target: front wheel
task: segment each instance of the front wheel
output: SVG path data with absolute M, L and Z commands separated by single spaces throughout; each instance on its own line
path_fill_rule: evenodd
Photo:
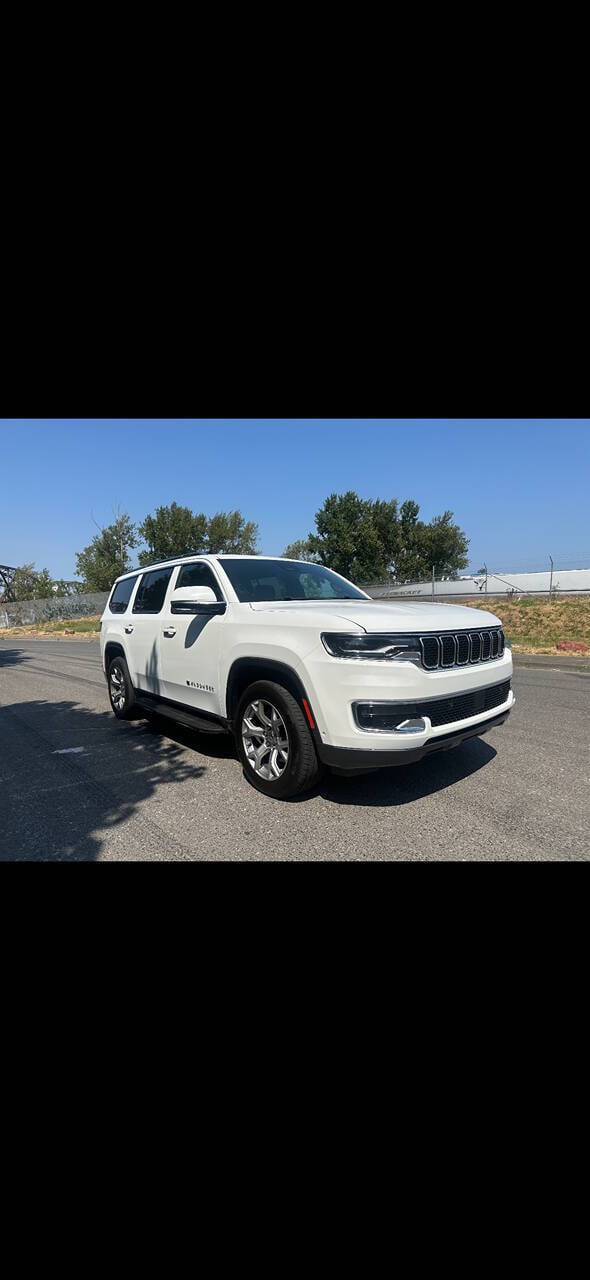
M 247 779 L 257 790 L 275 798 L 285 799 L 310 789 L 319 780 L 321 769 L 310 730 L 298 702 L 286 689 L 269 681 L 259 681 L 249 687 L 240 699 L 235 720 L 236 747 Z

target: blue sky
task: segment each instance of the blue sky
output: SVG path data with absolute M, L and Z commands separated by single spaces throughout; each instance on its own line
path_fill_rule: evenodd
M 59 577 L 75 577 L 75 552 L 87 545 L 97 531 L 93 522 L 110 523 L 117 504 L 139 522 L 157 506 L 177 502 L 207 514 L 237 508 L 260 525 L 260 551 L 265 554 L 280 554 L 287 543 L 313 530 L 315 512 L 329 493 L 355 489 L 362 497 L 416 499 L 425 521 L 449 507 L 470 540 L 470 569 L 544 568 L 551 552 L 557 567 L 590 567 L 590 420 L 327 419 L 49 420 L 0 420 L 0 563 L 16 565 L 32 561 Z

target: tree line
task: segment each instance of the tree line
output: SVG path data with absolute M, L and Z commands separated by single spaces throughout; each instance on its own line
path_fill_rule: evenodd
M 448 510 L 426 522 L 419 519 L 420 507 L 415 501 L 361 499 L 353 490 L 343 494 L 331 493 L 315 516 L 315 531 L 285 547 L 283 557 L 313 561 L 327 566 L 358 583 L 408 581 L 428 576 L 434 568 L 435 577 L 454 577 L 467 566 L 468 538 L 453 520 L 453 513 Z M 141 523 L 134 523 L 127 513 L 117 512 L 113 523 L 102 528 L 76 556 L 77 582 L 52 578 L 48 569 L 36 570 L 33 563 L 17 568 L 10 598 L 19 600 L 71 594 L 78 591 L 108 592 L 116 578 L 134 568 L 170 557 L 204 552 L 254 555 L 258 553 L 258 523 L 246 520 L 239 510 L 217 513 L 210 517 L 174 502 L 147 515 Z
M 406 582 L 427 577 L 433 570 L 436 578 L 457 576 L 459 570 L 467 567 L 469 539 L 453 520 L 453 511 L 447 510 L 427 523 L 419 519 L 420 508 L 418 503 L 409 499 L 399 505 L 398 500 L 362 499 L 353 490 L 341 495 L 334 493 L 327 498 L 315 517 L 315 531 L 288 546 L 283 554 L 289 558 L 314 560 L 333 569 L 354 582 L 367 584 L 381 582 Z

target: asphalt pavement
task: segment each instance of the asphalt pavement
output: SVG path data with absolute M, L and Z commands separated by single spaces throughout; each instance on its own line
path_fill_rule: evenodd
M 317 791 L 289 802 L 271 801 L 246 784 L 230 738 L 197 734 L 163 720 L 120 722 L 111 714 L 96 641 L 16 641 L 0 640 L 0 860 L 412 860 L 587 860 L 590 856 L 589 817 L 590 775 L 590 674 L 557 666 L 516 666 L 513 685 L 518 702 L 506 724 L 477 739 L 413 765 L 346 780 L 330 776 Z

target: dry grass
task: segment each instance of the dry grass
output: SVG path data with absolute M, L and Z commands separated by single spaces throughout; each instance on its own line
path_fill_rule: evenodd
M 555 655 L 560 652 L 556 647 L 558 641 L 566 640 L 584 643 L 584 653 L 590 656 L 590 599 L 570 598 L 550 602 L 545 598 L 523 597 L 518 601 L 487 597 L 468 602 L 473 607 L 490 611 L 499 617 L 516 653 L 539 653 Z M 95 616 L 80 619 L 57 621 L 0 630 L 0 638 L 16 638 L 20 637 L 39 638 L 50 636 L 58 638 L 67 630 L 88 639 L 95 639 L 99 633 L 100 616 Z M 562 656 L 577 656 L 570 653 Z
M 95 639 L 100 630 L 100 615 L 82 618 L 38 623 L 33 625 L 24 625 L 0 630 L 0 638 L 41 638 L 49 636 L 56 638 L 64 637 L 65 630 L 89 639 Z
M 575 657 L 577 654 L 563 654 L 556 647 L 558 641 L 572 641 L 584 644 L 584 654 L 590 655 L 590 598 L 557 599 L 551 603 L 547 598 L 523 597 L 518 601 L 488 597 L 468 602 L 471 606 L 490 611 L 500 618 L 515 653 L 537 653 Z

